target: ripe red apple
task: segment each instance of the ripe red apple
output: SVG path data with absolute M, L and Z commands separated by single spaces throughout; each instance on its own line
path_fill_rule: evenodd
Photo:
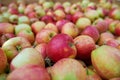
M 7 58 L 5 52 L 4 53 L 3 49 L 0 48 L 0 73 L 3 73 L 4 72 L 7 65 Z
M 36 39 L 37 43 L 47 43 L 56 35 L 58 34 L 54 31 L 49 29 L 42 29 L 38 34 L 37 32 Z
M 74 43 L 77 49 L 77 56 L 76 57 L 82 60 L 89 60 L 91 55 L 91 53 L 96 47 L 95 42 L 92 37 L 91 37 L 87 35 L 81 35 L 79 36 L 78 36 L 74 39 Z
M 2 46 L 2 48 L 4 51 L 7 57 L 9 63 L 22 49 L 23 49 L 27 47 L 31 47 L 31 46 L 30 42 L 26 39 L 22 37 L 13 37 L 15 38 L 11 38 L 5 42 Z
M 24 66 L 15 70 L 8 75 L 6 80 L 50 80 L 50 76 L 45 68 L 37 65 L 26 65 L 28 66 Z M 19 74 L 18 75 L 18 73 L 19 73 Z
M 36 18 L 37 17 L 37 13 L 35 12 L 30 12 L 32 13 L 28 13 L 27 17 L 28 15 L 28 18 Z
M 120 22 L 116 24 L 115 30 L 115 34 L 118 36 L 120 36 Z
M 67 57 L 71 58 L 75 58 L 77 53 L 76 50 L 76 48 L 73 42 L 73 41 L 72 37 L 71 37 L 66 34 L 61 34 L 63 33 L 59 34 L 58 34 L 51 39 L 48 44 L 46 48 L 46 52 L 48 57 L 54 62 L 58 62 L 57 61 L 63 58 L 67 58 Z
M 10 33 L 14 33 L 14 26 L 10 23 L 0 23 L 0 34 Z
M 74 59 L 68 58 L 64 58 L 60 60 L 54 64 L 51 68 L 50 74 L 52 79 L 53 80 L 86 80 L 87 75 L 86 74 L 86 70 L 85 69 L 80 62 Z
M 78 28 L 75 26 L 76 25 L 71 22 L 66 22 L 68 23 L 64 24 L 61 30 L 61 34 L 62 33 L 66 34 L 74 38 L 79 34 L 79 32 Z
M 42 43 L 38 44 L 35 48 L 41 55 L 42 53 L 43 58 L 45 59 L 47 55 L 46 54 L 46 50 L 47 44 L 45 43 Z
M 46 23 L 51 23 L 49 22 L 53 23 L 55 21 L 53 17 L 48 15 L 46 15 L 42 17 L 41 20 L 42 21 Z
M 120 75 L 120 61 L 119 63 L 120 57 L 120 52 L 118 48 L 117 50 L 117 48 L 105 45 L 103 45 L 99 47 L 92 51 L 91 58 L 93 67 L 94 67 L 96 71 L 103 79 L 107 79 L 108 80 L 112 78 L 119 77 Z
M 10 64 L 10 69 L 12 70 L 22 67 L 26 65 L 38 65 L 44 67 L 45 67 L 45 64 L 42 54 L 39 53 L 36 49 L 32 48 L 26 48 L 24 49 L 20 52 L 19 53 L 15 58 L 14 57 Z
M 95 42 L 97 42 L 99 38 L 100 35 L 98 31 L 95 27 L 91 25 L 92 26 L 88 26 L 80 33 L 83 35 L 87 35 L 93 38 Z
M 57 33 L 58 33 L 58 29 L 56 25 L 52 23 L 47 23 L 49 24 L 45 24 L 47 25 L 43 28 L 45 29 L 49 29 L 55 31 Z

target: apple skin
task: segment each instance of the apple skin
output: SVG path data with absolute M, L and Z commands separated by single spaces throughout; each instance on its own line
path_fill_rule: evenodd
M 45 59 L 47 57 L 46 52 L 47 43 L 41 43 L 37 45 L 36 45 L 35 49 L 41 54 L 42 54 L 43 58 Z
M 116 23 L 115 31 L 115 35 L 120 36 L 120 21 L 117 25 Z
M 14 26 L 10 23 L 0 23 L 0 34 L 10 33 L 14 33 Z
M 30 19 L 26 16 L 22 16 L 18 18 L 18 24 L 22 24 L 22 23 L 26 24 L 30 24 Z
M 54 64 L 51 68 L 50 74 L 52 79 L 53 80 L 86 80 L 87 75 L 86 74 L 86 70 L 79 61 L 78 61 L 74 59 L 68 58 L 64 58 L 60 60 Z
M 69 23 L 64 24 L 62 28 L 61 33 L 66 34 L 74 38 L 79 34 L 79 32 L 78 28 L 75 26 L 76 25 L 71 22 L 67 22 Z
M 15 58 L 14 57 L 10 64 L 10 70 L 12 70 L 12 71 L 18 68 L 22 67 L 26 65 L 38 65 L 44 67 L 45 67 L 45 64 L 42 54 L 41 54 L 35 49 L 31 47 L 32 48 L 26 48 L 24 49 L 20 52 L 19 53 Z
M 38 33 L 37 34 L 35 39 L 38 44 L 41 43 L 47 43 L 56 35 L 58 34 L 54 31 L 49 29 L 43 29 Z
M 45 22 L 41 21 L 37 21 L 33 23 L 32 23 L 31 27 L 33 32 L 35 33 L 33 34 L 36 34 L 42 30 L 45 26 L 46 25 Z
M 92 26 L 88 26 L 80 33 L 83 35 L 87 35 L 93 38 L 95 42 L 97 42 L 99 38 L 100 35 L 98 30 L 93 26 L 91 25 Z
M 112 19 L 120 20 L 120 13 L 119 15 L 120 11 L 118 8 L 113 8 L 115 9 L 110 10 L 109 15 L 109 17 L 114 18 Z
M 9 18 L 9 21 L 14 24 L 17 24 L 18 22 L 18 15 L 13 14 L 13 16 L 12 14 Z
M 103 80 L 101 78 L 96 72 L 89 68 L 85 69 L 87 70 L 87 79 L 85 80 Z
M 61 59 L 64 58 L 75 58 L 77 53 L 76 48 L 73 42 L 73 38 L 70 36 L 66 34 L 60 33 L 62 34 L 58 34 L 51 39 L 48 44 L 46 48 L 46 52 L 48 57 L 54 62 L 56 62 Z
M 96 71 L 103 79 L 107 79 L 108 80 L 112 78 L 119 77 L 120 75 L 120 61 L 119 63 L 120 57 L 120 53 L 119 49 L 109 46 L 105 45 L 103 45 L 97 48 L 98 49 L 93 50 L 91 56 L 92 64 Z
M 79 30 L 84 30 L 86 26 L 92 25 L 91 24 L 91 20 L 85 17 L 81 17 L 83 18 L 79 18 L 76 22 L 77 23 L 75 23 Z
M 26 39 L 22 37 L 13 37 L 15 38 L 11 38 L 5 42 L 4 43 L 2 46 L 2 48 L 4 51 L 7 57 L 8 61 L 8 62 L 12 62 L 10 61 L 23 49 L 28 47 L 32 47 L 31 46 L 30 42 Z
M 6 80 L 51 80 L 50 77 L 50 76 L 45 68 L 37 65 L 26 65 L 28 66 L 24 66 L 15 70 L 8 75 Z M 18 75 L 18 73 L 19 73 L 19 74 Z M 34 74 L 34 75 L 33 76 L 33 74 Z
M 90 59 L 91 54 L 92 50 L 94 50 L 96 47 L 95 42 L 92 37 L 91 37 L 87 35 L 79 35 L 81 36 L 76 36 L 78 37 L 74 38 L 74 43 L 77 49 L 77 57 L 76 55 L 77 58 L 85 61 Z
M 3 73 L 5 71 L 7 64 L 7 55 L 6 57 L 5 53 L 1 47 L 0 50 L 0 73 Z
M 42 21 L 46 23 L 46 24 L 51 22 L 52 23 L 55 21 L 53 17 L 48 15 L 46 15 L 42 17 L 41 20 Z
M 47 25 L 43 28 L 45 29 L 49 29 L 55 31 L 57 33 L 58 33 L 58 29 L 56 25 L 52 23 L 47 23 L 49 24 L 45 24 Z
M 33 32 L 30 30 L 23 30 L 19 32 L 16 36 L 21 37 L 23 37 L 27 39 L 31 44 L 35 41 L 35 37 Z

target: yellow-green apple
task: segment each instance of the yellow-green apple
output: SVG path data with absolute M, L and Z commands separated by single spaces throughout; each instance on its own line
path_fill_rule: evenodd
M 32 48 L 26 48 L 24 49 L 20 52 L 19 53 L 15 58 L 14 57 L 10 64 L 10 69 L 13 70 L 17 69 L 18 68 L 22 67 L 26 65 L 38 65 L 44 67 L 45 67 L 45 64 L 44 59 L 42 55 L 42 54 L 39 53 L 36 49 Z
M 10 22 L 7 20 L 9 19 L 7 19 L 2 15 L 0 15 L 0 23 Z
M 7 65 L 7 58 L 5 52 L 4 53 L 3 49 L 0 48 L 0 73 L 3 73 L 4 72 Z
M 46 14 L 44 9 L 42 8 L 39 9 L 35 11 L 37 16 L 37 18 L 41 18 L 42 17 L 46 15 L 44 14 Z
M 35 40 L 35 36 L 33 32 L 31 31 L 33 30 L 23 30 L 19 32 L 16 36 L 21 37 L 23 37 L 26 38 L 32 45 Z
M 18 19 L 18 24 L 24 24 L 22 23 L 26 24 L 30 24 L 30 19 L 26 16 L 20 16 Z
M 79 30 L 81 30 L 86 29 L 84 28 L 90 25 L 91 25 L 91 20 L 85 17 L 81 17 L 83 18 L 77 18 L 79 19 L 75 22 L 77 23 L 75 23 Z
M 90 25 L 91 26 L 87 26 L 81 33 L 83 35 L 87 35 L 93 38 L 95 42 L 97 42 L 99 38 L 100 35 L 99 32 L 94 26 Z
M 22 49 L 29 47 L 31 47 L 31 45 L 29 41 L 23 37 L 13 37 L 15 38 L 11 38 L 5 42 L 4 43 L 2 46 L 2 48 L 4 51 L 7 57 L 9 63 Z
M 85 11 L 87 7 L 90 2 L 89 0 L 83 0 L 81 3 L 81 7 L 83 11 Z
M 74 38 L 79 34 L 79 32 L 78 28 L 75 26 L 76 25 L 71 22 L 66 22 L 68 23 L 64 24 L 61 30 L 61 34 L 62 33 L 66 34 Z
M 47 25 L 43 28 L 45 29 L 49 29 L 55 31 L 57 33 L 58 33 L 58 29 L 56 25 L 52 23 L 47 23 L 49 24 L 45 24 Z
M 64 24 L 70 21 L 64 19 L 62 20 L 60 20 L 56 22 L 56 26 L 57 26 L 59 32 L 61 32 L 61 30 Z
M 72 6 L 71 5 L 71 3 L 67 1 L 64 1 L 66 2 L 62 2 L 64 3 L 62 4 L 64 8 Z
M 116 24 L 115 31 L 115 35 L 120 36 L 120 22 Z
M 54 2 L 52 1 L 45 1 L 42 5 L 44 10 L 47 10 L 53 7 L 54 6 Z
M 32 31 L 35 33 L 33 34 L 36 34 L 42 30 L 46 25 L 45 22 L 41 21 L 37 21 L 31 24 Z
M 120 52 L 118 48 L 117 50 L 117 48 L 105 45 L 103 45 L 99 47 L 92 51 L 91 56 L 92 64 L 98 74 L 104 79 L 108 80 L 112 78 L 119 77 L 120 77 L 120 61 L 119 63 L 120 57 Z
M 13 24 L 9 23 L 0 23 L 0 34 L 10 33 L 14 33 L 14 28 Z
M 101 33 L 99 38 L 98 45 L 100 45 L 100 46 L 107 43 L 107 41 L 115 39 L 115 37 L 112 33 L 108 32 L 103 32 L 105 33 Z
M 76 4 L 72 4 L 70 8 L 70 14 L 75 14 L 77 12 L 81 11 L 81 6 Z
M 13 16 L 12 14 L 9 18 L 9 22 L 15 24 L 19 23 L 18 22 L 18 15 L 13 14 Z
M 51 80 L 50 77 L 50 76 L 45 68 L 37 65 L 26 65 L 28 66 L 24 66 L 15 70 L 8 75 L 6 80 Z M 18 73 L 19 73 L 19 74 L 18 75 Z
M 47 55 L 46 54 L 46 49 L 47 43 L 41 43 L 37 45 L 36 44 L 35 48 L 41 55 L 42 53 L 43 58 L 45 59 Z
M 54 11 L 54 13 L 56 21 L 64 19 L 65 17 L 66 16 L 64 11 L 60 9 L 58 9 Z
M 103 80 L 101 78 L 96 72 L 89 68 L 86 69 L 87 73 L 87 79 L 85 80 Z
M 61 59 L 64 58 L 75 58 L 77 53 L 77 51 L 73 41 L 73 38 L 70 36 L 66 34 L 60 33 L 62 34 L 58 34 L 55 36 L 49 41 L 47 46 L 46 49 L 47 56 L 54 62 L 56 62 Z
M 91 37 L 87 35 L 80 35 L 75 38 L 74 39 L 74 43 L 76 47 L 77 51 L 77 56 L 76 57 L 80 59 L 85 61 L 90 59 L 91 53 L 96 47 L 95 42 L 92 37 Z
M 31 31 L 32 30 L 30 26 L 31 25 L 25 24 L 19 24 L 15 26 L 15 32 L 16 36 L 20 31 L 26 30 Z
M 97 6 L 95 2 L 92 2 L 88 3 L 88 4 L 86 8 L 86 12 L 88 10 L 96 10 L 97 8 Z
M 4 33 L 6 34 L 2 34 L 0 37 L 0 45 L 1 47 L 4 43 L 5 42 L 9 39 L 15 37 L 15 34 L 13 33 Z
M 115 8 L 111 10 L 110 9 L 109 16 L 110 17 L 114 19 L 120 20 L 120 13 L 119 15 L 120 11 L 119 8 Z
M 12 14 L 8 12 L 3 12 L 2 14 L 4 18 L 9 19 L 9 18 Z
M 34 39 L 38 42 L 36 43 L 44 43 L 42 42 L 47 43 L 56 35 L 58 34 L 54 31 L 49 29 L 42 29 L 41 31 L 36 34 L 36 39 Z
M 87 75 L 86 74 L 86 70 L 79 61 L 78 61 L 74 59 L 68 58 L 64 58 L 60 60 L 54 64 L 51 68 L 50 75 L 51 75 L 51 79 L 54 80 L 86 80 Z
M 95 10 L 89 10 L 84 13 L 87 18 L 89 18 L 91 21 L 95 21 L 98 17 L 99 19 L 99 15 L 97 11 Z
M 55 21 L 53 17 L 54 16 L 46 15 L 42 17 L 41 20 L 42 21 L 46 23 L 46 24 L 51 22 L 52 23 Z
M 18 7 L 18 11 L 20 14 L 24 14 L 24 12 L 26 7 L 25 4 L 21 3 L 21 5 L 20 3 Z

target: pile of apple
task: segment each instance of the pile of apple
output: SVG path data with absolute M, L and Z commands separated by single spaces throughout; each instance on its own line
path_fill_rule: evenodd
M 98 3 L 92 2 L 88 0 L 83 0 L 76 3 L 64 2 L 65 3 L 57 2 L 41 0 L 37 2 L 31 3 L 27 3 L 23 0 L 17 0 L 16 2 L 12 2 L 7 6 L 0 3 L 0 80 L 120 80 L 120 6 L 112 2 L 112 0 L 99 0 Z

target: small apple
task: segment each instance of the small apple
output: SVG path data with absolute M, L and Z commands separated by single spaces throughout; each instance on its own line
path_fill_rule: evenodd
M 26 39 L 22 37 L 13 37 L 15 38 L 11 38 L 5 42 L 2 46 L 2 48 L 4 51 L 7 57 L 9 63 L 22 49 L 23 49 L 27 47 L 31 47 L 31 46 L 30 42 Z
M 6 80 L 51 80 L 50 77 L 50 76 L 45 68 L 37 65 L 26 65 L 28 66 L 24 66 L 15 70 L 8 75 Z M 18 73 L 19 73 L 19 74 L 18 75 Z
M 26 48 L 24 49 L 20 52 L 19 53 L 15 58 L 13 58 L 12 62 L 11 60 L 10 68 L 12 71 L 18 68 L 22 67 L 26 65 L 38 65 L 44 67 L 45 67 L 45 64 L 42 54 L 39 53 L 36 49 L 32 48 Z
M 58 33 L 58 29 L 56 25 L 52 23 L 47 23 L 49 24 L 45 24 L 47 25 L 43 28 L 45 29 L 49 29 L 55 31 L 57 33 Z
M 36 34 L 42 30 L 46 25 L 45 22 L 41 21 L 37 21 L 33 23 L 32 23 L 31 27 L 33 32 Z
M 18 7 L 18 11 L 20 14 L 24 14 L 24 12 L 26 7 L 25 4 L 21 3 L 21 5 L 20 3 Z
M 12 14 L 9 18 L 9 21 L 14 24 L 17 24 L 18 22 L 18 15 L 13 14 L 13 16 Z
M 62 34 L 58 34 L 55 36 L 49 41 L 47 46 L 46 49 L 47 56 L 54 62 L 56 62 L 61 59 L 64 58 L 75 58 L 77 53 L 76 48 L 73 42 L 73 38 L 70 36 L 66 34 L 60 33 Z
M 120 20 L 120 13 L 119 15 L 120 11 L 118 8 L 113 8 L 115 9 L 110 10 L 109 15 L 109 17 L 114 18 L 112 19 Z
M 3 15 L 0 15 L 0 23 L 4 23 L 9 22 L 8 18 L 7 20 Z
M 48 15 L 46 15 L 42 17 L 41 20 L 42 21 L 46 23 L 46 24 L 51 22 L 52 23 L 55 21 L 53 17 Z
M 115 34 L 118 36 L 120 36 L 120 22 L 116 24 L 115 30 Z
M 56 35 L 58 34 L 54 31 L 49 29 L 42 29 L 41 31 L 36 34 L 36 39 L 37 43 L 44 43 L 42 42 L 47 43 Z
M 26 16 L 22 16 L 18 18 L 18 24 L 24 24 L 22 23 L 26 24 L 30 24 L 30 21 L 28 17 Z
M 52 8 L 54 5 L 55 4 L 51 1 L 47 1 L 42 4 L 44 10 L 46 10 Z
M 78 4 L 73 4 L 72 6 L 71 4 L 70 10 L 70 14 L 75 14 L 77 12 L 81 11 L 81 6 L 77 5 Z

